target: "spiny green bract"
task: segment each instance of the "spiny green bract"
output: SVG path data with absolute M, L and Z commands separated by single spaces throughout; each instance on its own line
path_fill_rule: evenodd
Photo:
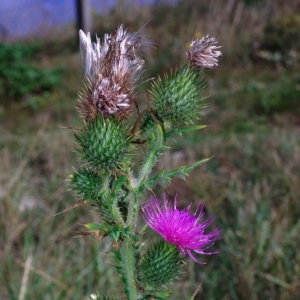
M 179 272 L 180 262 L 180 254 L 176 246 L 169 244 L 164 241 L 159 241 L 150 249 L 146 252 L 143 258 L 139 267 L 139 278 L 141 283 L 147 287 L 160 287 L 170 282 L 175 279 Z
M 151 96 L 155 106 L 154 108 L 160 119 L 177 124 L 184 123 L 192 123 L 197 118 L 203 108 L 203 101 L 206 97 L 201 97 L 201 93 L 204 88 L 204 84 L 199 75 L 199 71 L 188 66 L 185 66 L 178 71 L 172 76 L 165 76 L 165 83 L 160 79 L 152 85 Z
M 81 147 L 81 149 L 77 149 L 78 152 L 82 154 L 81 159 L 85 161 L 90 167 L 95 168 L 107 169 L 116 168 L 121 168 L 122 163 L 125 155 L 128 151 L 130 147 L 130 140 L 126 137 L 126 133 L 120 122 L 111 118 L 103 118 L 102 116 L 98 116 L 90 122 L 86 123 L 85 128 L 81 131 L 76 132 L 75 136 L 76 140 Z
M 73 185 L 73 190 L 78 194 L 82 194 L 85 201 L 93 200 L 97 200 L 100 198 L 101 194 L 101 177 L 94 171 L 88 169 L 82 168 L 80 169 L 79 169 L 70 176 L 70 181 L 74 186 Z

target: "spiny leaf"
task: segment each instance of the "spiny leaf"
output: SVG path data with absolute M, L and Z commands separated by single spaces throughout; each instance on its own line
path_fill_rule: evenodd
M 154 176 L 147 180 L 145 184 L 145 188 L 151 189 L 156 182 L 159 181 L 164 184 L 169 182 L 172 178 L 177 177 L 184 179 L 188 174 L 188 172 L 200 165 L 207 162 L 207 161 L 211 159 L 212 158 L 206 158 L 208 159 L 203 159 L 188 166 L 183 166 L 173 170 L 169 171 L 161 171 Z
M 112 189 L 116 191 L 120 190 L 121 189 L 123 184 L 126 182 L 127 178 L 125 175 L 122 175 L 118 177 L 113 183 L 113 187 Z
M 83 233 L 82 235 L 92 235 L 92 234 L 88 232 L 98 232 L 102 237 L 108 236 L 115 240 L 116 241 L 118 241 L 120 237 L 128 237 L 129 235 L 129 230 L 127 227 L 123 228 L 119 225 L 111 225 L 106 223 L 98 224 L 93 223 L 89 223 L 84 225 L 89 231 Z
M 190 131 L 199 130 L 207 127 L 207 125 L 193 125 L 195 126 L 190 126 L 175 128 L 171 130 L 166 133 L 166 138 L 167 138 L 174 134 L 180 134 L 185 133 Z
M 118 298 L 114 298 L 103 296 L 101 296 L 97 294 L 93 294 L 91 295 L 90 295 L 88 299 L 91 300 L 123 300 L 125 299 Z

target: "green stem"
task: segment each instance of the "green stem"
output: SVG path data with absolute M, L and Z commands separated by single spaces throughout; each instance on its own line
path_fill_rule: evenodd
M 137 182 L 137 190 L 140 194 L 140 189 L 143 184 L 146 180 L 148 180 L 150 174 L 155 164 L 160 151 L 163 147 L 164 139 L 164 134 L 160 125 L 156 124 L 156 133 L 154 139 L 153 137 L 150 143 L 149 141 L 149 145 L 148 152 L 143 165 L 140 172 Z
M 138 179 L 137 178 L 136 188 L 139 189 L 143 181 L 149 177 L 150 173 L 151 172 L 156 161 L 157 155 L 157 154 L 161 149 L 163 146 L 164 139 L 163 132 L 161 126 L 157 124 L 155 137 L 149 144 L 148 152 L 143 165 L 140 172 Z
M 116 221 L 124 227 L 125 227 L 125 223 L 122 216 L 120 211 L 116 203 L 114 201 L 112 204 L 111 211 L 112 219 L 116 220 Z M 107 173 L 104 177 L 103 175 L 102 190 L 108 195 L 110 192 L 109 186 L 111 178 L 110 175 L 110 174 Z
M 121 223 L 121 225 L 124 229 L 126 226 L 122 216 L 120 210 L 115 202 L 112 205 L 112 211 L 113 217 L 120 225 Z
M 141 193 L 141 188 L 143 187 L 143 183 L 147 180 L 152 170 L 159 152 L 163 148 L 163 144 L 164 138 L 162 128 L 158 125 L 157 125 L 155 137 L 154 137 L 149 144 L 149 148 L 142 167 L 139 174 L 138 178 L 132 177 L 130 180 L 131 192 L 128 198 L 129 202 L 126 226 L 130 226 L 130 232 L 131 236 L 134 236 L 136 232 L 138 214 L 139 206 L 139 200 Z M 133 244 L 133 240 L 129 238 L 125 238 L 120 250 L 123 269 L 124 282 L 126 295 L 131 300 L 136 300 L 138 297 L 138 293 L 135 282 L 135 273 L 136 265 L 134 249 Z
M 163 148 L 164 137 L 163 132 L 161 126 L 157 124 L 155 138 L 153 138 L 149 145 L 148 151 L 141 169 L 139 174 L 138 179 L 132 178 L 130 184 L 133 190 L 132 194 L 133 194 L 132 198 L 129 202 L 128 212 L 126 224 L 133 226 L 133 233 L 134 235 L 137 222 L 137 213 L 139 209 L 139 197 L 141 193 L 141 186 L 143 185 L 144 181 L 148 179 L 151 172 L 156 161 L 157 156 L 159 151 Z
M 121 254 L 123 266 L 123 271 L 125 282 L 124 280 L 125 290 L 126 294 L 129 300 L 134 300 L 138 299 L 138 292 L 135 283 L 135 262 L 134 249 L 132 245 L 133 241 L 129 238 L 125 238 L 123 243 L 121 247 Z

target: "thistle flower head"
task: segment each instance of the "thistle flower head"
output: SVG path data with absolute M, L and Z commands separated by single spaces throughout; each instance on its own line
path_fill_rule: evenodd
M 177 203 L 176 198 L 173 206 L 164 196 L 164 203 L 163 207 L 161 206 L 156 198 L 152 196 L 147 204 L 143 208 L 143 217 L 148 226 L 161 235 L 165 241 L 176 246 L 180 252 L 189 256 L 198 263 L 202 263 L 196 259 L 192 253 L 193 251 L 199 254 L 213 254 L 217 252 L 203 252 L 212 245 L 214 241 L 221 239 L 218 236 L 221 230 L 219 227 L 206 234 L 204 232 L 207 227 L 212 224 L 214 218 L 210 217 L 201 223 L 198 223 L 204 214 L 203 205 L 199 212 L 200 205 L 194 214 L 190 214 L 190 205 L 184 210 L 177 209 Z
M 134 103 L 133 89 L 143 70 L 144 61 L 138 56 L 138 52 L 141 42 L 142 36 L 137 33 L 128 33 L 121 25 L 114 34 L 105 34 L 102 45 L 99 37 L 94 44 L 91 41 L 90 33 L 85 34 L 81 29 L 79 33 L 80 43 L 80 55 L 84 76 L 87 80 L 85 89 L 80 96 L 81 104 L 79 111 L 87 119 L 92 119 L 99 113 L 105 117 L 114 115 L 119 119 L 126 118 Z
M 187 53 L 187 57 L 190 62 L 192 66 L 198 67 L 202 67 L 211 68 L 218 66 L 218 56 L 222 56 L 222 52 L 215 49 L 221 48 L 221 46 L 215 46 L 216 43 L 217 45 L 217 41 L 215 37 L 211 37 L 211 38 L 207 35 L 201 39 L 197 39 L 191 42 L 191 44 L 189 52 Z

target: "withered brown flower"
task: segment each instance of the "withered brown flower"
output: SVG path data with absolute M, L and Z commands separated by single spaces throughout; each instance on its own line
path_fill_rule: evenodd
M 190 62 L 192 66 L 197 67 L 212 68 L 218 66 L 218 56 L 222 56 L 222 52 L 215 49 L 221 48 L 221 46 L 215 46 L 217 43 L 215 36 L 210 38 L 209 35 L 208 35 L 201 39 L 197 39 L 191 42 L 191 44 L 189 52 L 187 53 L 187 57 Z
M 84 89 L 80 96 L 80 100 L 81 104 L 79 110 L 82 116 L 89 120 L 93 119 L 99 113 L 105 117 L 113 115 L 120 119 L 125 119 L 134 105 L 135 99 L 133 92 L 136 83 L 143 71 L 144 61 L 139 57 L 138 52 L 141 42 L 143 36 L 138 33 L 127 33 L 122 24 L 114 34 L 105 34 L 102 45 L 98 37 L 95 44 L 91 42 L 90 33 L 85 34 L 81 29 L 79 33 L 80 41 L 80 52 L 83 69 L 86 80 Z

